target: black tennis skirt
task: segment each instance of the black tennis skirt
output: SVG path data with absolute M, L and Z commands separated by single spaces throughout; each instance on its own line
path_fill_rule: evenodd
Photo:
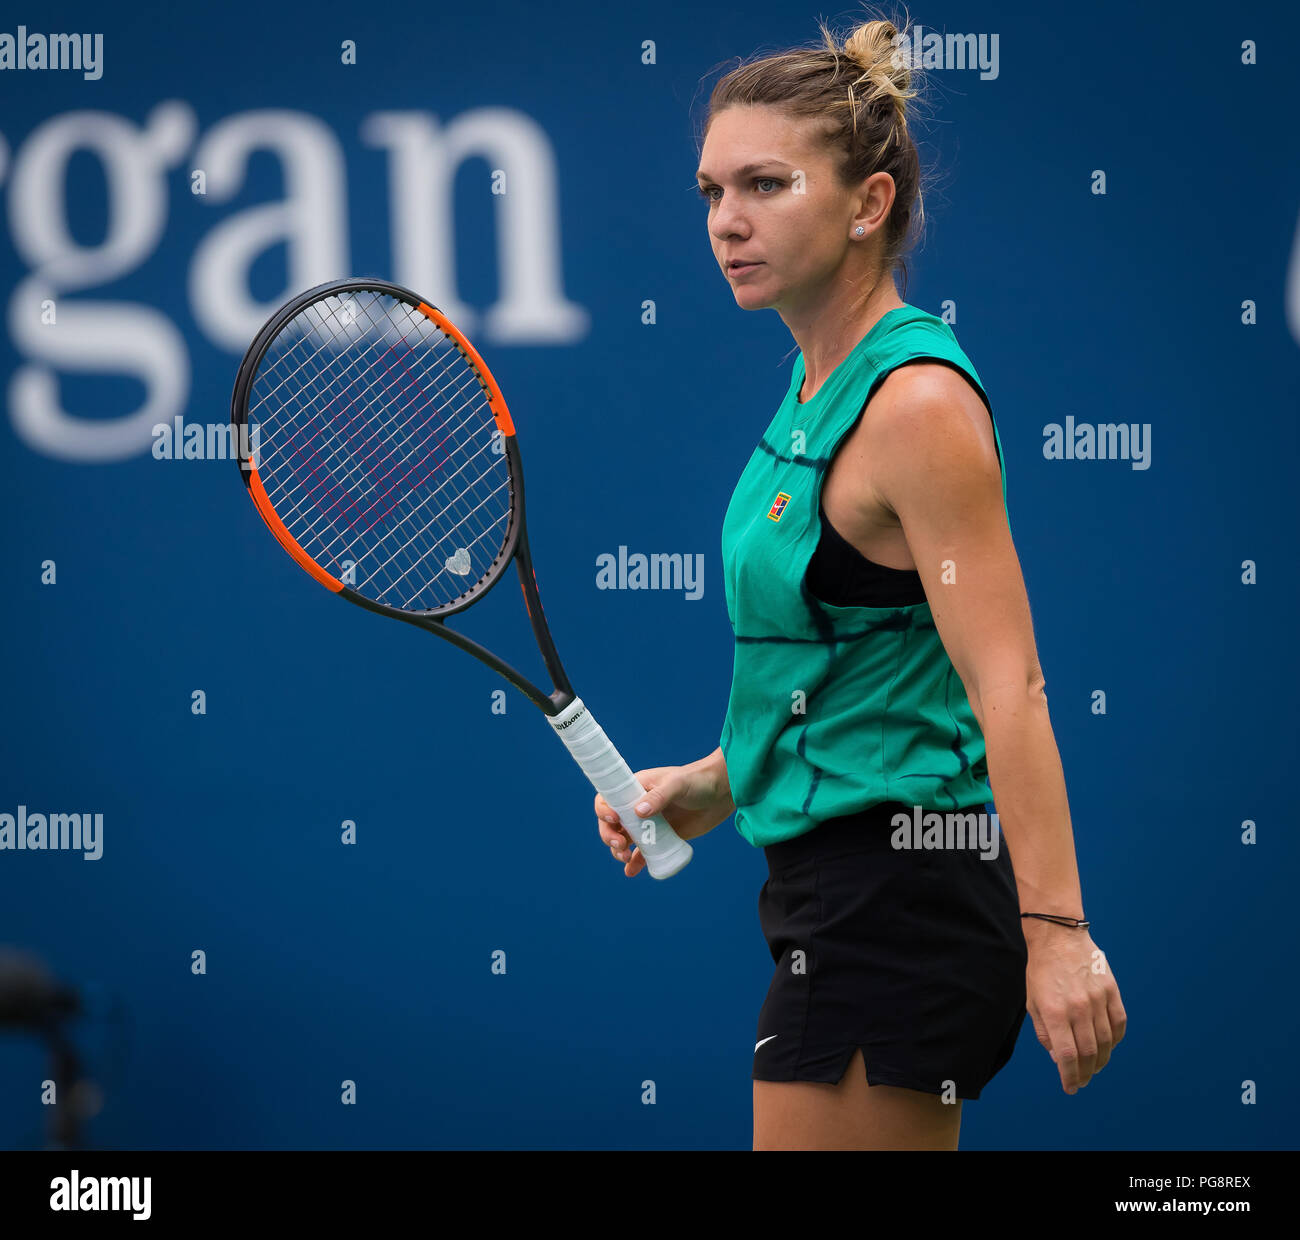
M 983 859 L 979 850 L 962 848 L 897 850 L 891 846 L 894 813 L 913 814 L 910 806 L 887 802 L 850 816 L 828 820 L 806 834 L 765 848 L 770 873 L 759 894 L 759 919 L 776 968 L 758 1020 L 753 1080 L 839 1083 L 856 1048 L 862 1048 L 868 1082 L 973 1100 L 1010 1058 L 1026 1015 L 1025 973 L 1027 957 L 1013 868 L 999 830 L 996 858 Z

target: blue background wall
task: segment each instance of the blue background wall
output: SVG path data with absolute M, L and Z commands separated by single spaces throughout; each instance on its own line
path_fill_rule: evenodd
M 0 942 L 32 952 L 88 999 L 74 1032 L 106 1099 L 86 1138 L 105 1147 L 749 1147 L 752 1034 L 772 968 L 755 915 L 765 861 L 724 823 L 673 882 L 626 881 L 597 838 L 589 787 L 531 706 L 512 692 L 505 717 L 490 713 L 493 674 L 446 645 L 339 603 L 290 565 L 255 515 L 229 461 L 154 460 L 147 428 L 117 460 L 76 460 L 33 445 L 16 410 L 21 376 L 52 375 L 66 411 L 105 424 L 132 414 L 149 393 L 137 378 L 51 362 L 23 322 L 33 290 L 53 286 L 63 332 L 91 301 L 134 342 L 178 332 L 176 415 L 221 424 L 242 347 L 206 327 L 196 256 L 221 224 L 283 197 L 288 179 L 274 154 L 257 152 L 226 195 L 190 193 L 196 149 L 218 124 L 267 108 L 315 116 L 344 173 L 342 263 L 297 272 L 271 243 L 243 283 L 268 309 L 302 286 L 351 273 L 402 278 L 410 268 L 395 238 L 386 152 L 362 139 L 374 113 L 425 113 L 443 127 L 479 108 L 507 108 L 536 124 L 554 154 L 560 287 L 587 320 L 566 339 L 508 339 L 487 320 L 502 274 L 489 161 L 471 156 L 454 173 L 454 278 L 434 276 L 473 311 L 468 327 L 510 400 L 528 470 L 530 527 L 546 611 L 572 680 L 636 768 L 692 761 L 716 747 L 732 665 L 717 542 L 730 489 L 788 385 L 793 342 L 776 314 L 740 312 L 712 258 L 694 182 L 693 129 L 721 61 L 815 38 L 817 7 L 759 0 L 740 8 L 685 5 L 474 6 L 396 15 L 381 6 L 236 4 L 105 18 L 99 6 L 68 4 L 30 30 L 104 32 L 104 74 L 0 72 L 0 251 L 5 699 L 0 811 L 102 812 L 104 856 L 0 851 Z M 1255 1148 L 1294 1144 L 1296 1006 L 1292 955 L 1296 418 L 1300 355 L 1300 268 L 1291 275 L 1300 188 L 1294 121 L 1295 10 L 1193 3 L 1147 15 L 1124 3 L 1067 8 L 937 4 L 912 13 L 927 29 L 999 34 L 999 76 L 934 71 L 921 155 L 939 178 L 907 300 L 932 312 L 955 307 L 954 329 L 991 392 L 1007 458 L 1009 501 L 1070 796 L 1087 914 L 1121 985 L 1130 1031 L 1103 1075 L 1070 1098 L 1027 1021 L 1016 1058 L 963 1117 L 964 1147 Z M 167 100 L 182 143 L 168 167 L 114 193 L 161 191 L 156 243 L 107 281 L 31 249 L 37 199 L 18 193 L 59 122 L 87 109 L 137 128 Z M 43 1143 L 45 1056 L 35 1039 L 0 1031 L 0 1146 Z M 705 555 L 704 596 L 596 589 L 596 559 L 619 549 Z M 1065 420 L 1151 424 L 1152 464 L 1044 459 L 1043 427 Z M 94 250 L 111 224 L 101 161 L 82 151 L 52 183 L 76 244 Z M 543 675 L 514 588 L 507 583 L 459 626 Z M 358 1105 L 339 1105 L 342 1080 L 356 1081 Z M 130 308 L 152 308 L 152 327 L 128 323 Z M 357 65 L 340 64 L 342 40 L 356 40 Z

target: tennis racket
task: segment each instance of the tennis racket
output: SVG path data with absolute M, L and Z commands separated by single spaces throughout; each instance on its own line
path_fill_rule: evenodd
M 298 295 L 275 312 L 253 341 L 238 370 L 231 415 L 241 476 L 259 515 L 294 561 L 324 587 L 352 603 L 443 637 L 502 675 L 545 714 L 552 728 L 637 844 L 654 879 L 668 878 L 688 864 L 693 851 L 659 815 L 642 820 L 632 811 L 645 790 L 572 687 L 561 665 L 543 613 L 528 544 L 521 459 L 514 424 L 498 385 L 471 342 L 441 312 L 407 289 L 381 280 L 349 279 L 323 284 Z M 482 599 L 514 561 L 529 620 L 555 691 L 548 694 L 499 657 L 446 624 L 448 619 Z

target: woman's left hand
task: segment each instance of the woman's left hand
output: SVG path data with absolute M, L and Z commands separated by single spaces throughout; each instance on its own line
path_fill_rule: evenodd
M 1107 1064 L 1114 1047 L 1122 1040 L 1126 1030 L 1126 1014 L 1118 988 L 1105 957 L 1086 931 L 1050 922 L 1038 922 L 1025 932 L 1029 952 L 1026 973 L 1027 1008 L 1040 1043 L 1048 1050 L 1059 1071 L 1062 1087 L 1067 1094 L 1074 1094 Z

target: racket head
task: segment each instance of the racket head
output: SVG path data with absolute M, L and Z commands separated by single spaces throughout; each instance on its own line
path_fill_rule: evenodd
M 524 526 L 522 465 L 512 419 L 496 381 L 474 347 L 446 316 L 407 288 L 379 279 L 355 278 L 319 284 L 288 301 L 263 326 L 241 362 L 232 396 L 231 417 L 241 476 L 262 519 L 289 555 L 321 585 L 373 610 L 410 620 L 447 617 L 470 606 L 495 585 L 515 555 Z

